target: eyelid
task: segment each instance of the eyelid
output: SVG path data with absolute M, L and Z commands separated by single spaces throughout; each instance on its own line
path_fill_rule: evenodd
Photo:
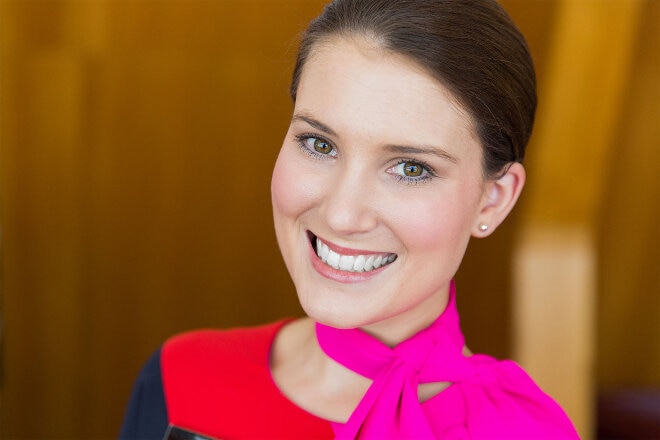
M 394 165 L 390 166 L 387 170 L 388 173 L 393 175 L 399 181 L 401 181 L 407 184 L 414 185 L 424 183 L 438 177 L 438 176 L 434 169 L 429 165 L 425 162 L 420 160 L 414 159 L 409 159 L 401 158 L 403 159 L 398 159 Z M 392 172 L 389 172 L 394 168 L 408 163 L 412 163 L 421 166 L 426 173 L 426 175 L 415 177 L 411 176 L 407 176 Z
M 304 132 L 306 133 L 301 133 L 294 136 L 296 143 L 303 152 L 310 156 L 314 158 L 320 159 L 333 158 L 337 156 L 337 149 L 333 142 L 327 139 L 327 137 L 314 133 Z M 323 154 L 313 150 L 305 146 L 305 142 L 310 139 L 314 139 L 319 140 L 325 142 L 330 145 L 335 153 L 334 155 L 330 154 Z
M 434 168 L 426 162 L 422 160 L 410 158 L 402 158 L 397 160 L 395 166 L 407 163 L 413 163 L 419 165 L 429 174 L 433 177 L 437 177 L 437 174 Z M 390 169 L 392 168 L 394 167 L 390 167 Z

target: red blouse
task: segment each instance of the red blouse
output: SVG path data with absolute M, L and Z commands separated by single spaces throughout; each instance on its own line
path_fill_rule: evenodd
M 307 412 L 295 405 L 282 394 L 273 381 L 269 368 L 270 349 L 276 334 L 287 321 L 280 321 L 265 326 L 224 331 L 216 330 L 203 330 L 186 333 L 174 337 L 164 345 L 161 356 L 162 379 L 169 420 L 175 426 L 216 438 L 227 439 L 237 438 L 332 439 L 334 434 L 330 423 Z

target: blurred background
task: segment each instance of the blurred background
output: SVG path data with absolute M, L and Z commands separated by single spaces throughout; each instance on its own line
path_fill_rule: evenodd
M 1 266 L 0 437 L 5 438 L 116 438 L 132 383 L 143 362 L 167 337 L 190 328 L 254 325 L 301 313 L 274 238 L 269 193 L 270 174 L 292 110 L 287 91 L 299 31 L 322 9 L 323 0 L 1 0 L 0 5 L 0 198 Z M 528 157 L 528 185 L 512 217 L 490 239 L 473 241 L 457 278 L 462 322 L 471 350 L 516 359 L 567 409 L 584 438 L 653 438 L 659 429 L 660 349 L 659 200 L 660 2 L 653 0 L 502 0 L 528 39 L 538 70 L 540 106 Z

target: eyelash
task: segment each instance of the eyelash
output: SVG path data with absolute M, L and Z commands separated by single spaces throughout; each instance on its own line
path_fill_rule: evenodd
M 425 175 L 418 177 L 413 177 L 397 174 L 393 174 L 397 181 L 402 182 L 408 185 L 416 185 L 424 183 L 439 176 L 437 175 L 431 166 L 424 162 L 416 159 L 401 159 L 392 167 L 388 168 L 388 170 L 403 164 L 412 163 L 421 166 L 426 173 Z M 333 144 L 326 139 L 313 133 L 303 133 L 295 136 L 296 143 L 305 154 L 315 159 L 321 160 L 336 157 L 329 154 L 323 154 L 316 151 L 312 150 L 305 145 L 305 142 L 313 139 L 327 143 L 336 153 L 336 149 Z
M 389 168 L 390 169 L 400 165 L 407 164 L 411 163 L 422 167 L 426 174 L 418 177 L 412 177 L 398 174 L 394 174 L 398 181 L 402 182 L 409 185 L 416 185 L 420 184 L 425 183 L 437 177 L 437 175 L 431 166 L 424 162 L 416 159 L 399 159 L 394 167 Z
M 311 139 L 318 140 L 327 143 L 335 152 L 336 150 L 333 144 L 324 138 L 320 136 L 310 133 L 303 133 L 295 136 L 296 142 L 302 151 L 307 155 L 313 158 L 321 160 L 329 158 L 336 157 L 329 154 L 323 154 L 313 150 L 309 148 L 305 145 L 305 142 Z

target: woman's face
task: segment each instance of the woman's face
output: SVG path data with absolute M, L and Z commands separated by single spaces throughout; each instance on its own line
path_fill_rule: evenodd
M 481 148 L 469 119 L 453 101 L 440 83 L 404 57 L 384 51 L 359 40 L 336 38 L 316 47 L 306 64 L 300 81 L 293 117 L 274 169 L 271 188 L 276 233 L 285 263 L 291 275 L 303 308 L 315 320 L 337 327 L 362 327 L 387 339 L 401 339 L 430 324 L 446 306 L 450 281 L 457 270 L 472 232 L 477 229 L 484 196 Z

